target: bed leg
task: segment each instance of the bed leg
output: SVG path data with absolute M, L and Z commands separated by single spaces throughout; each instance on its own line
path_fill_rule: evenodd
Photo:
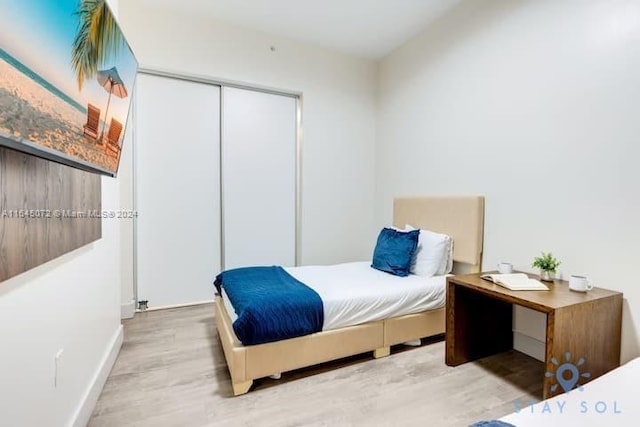
M 380 358 L 385 357 L 390 355 L 390 347 L 389 346 L 380 348 L 374 350 L 374 358 Z
M 233 391 L 234 396 L 242 395 L 247 393 L 252 385 L 253 381 L 249 379 L 249 381 L 240 382 L 236 383 L 232 383 Z

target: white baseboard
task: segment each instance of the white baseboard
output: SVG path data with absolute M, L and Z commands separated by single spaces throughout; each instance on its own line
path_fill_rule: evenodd
M 72 419 L 72 427 L 85 427 L 88 423 L 103 388 L 114 364 L 123 342 L 123 327 L 120 325 L 113 337 L 86 391 Z
M 545 343 L 536 339 L 518 332 L 513 332 L 513 345 L 514 349 L 530 356 L 536 359 L 544 362 L 545 358 Z
M 215 300 L 206 300 L 202 301 L 198 301 L 178 304 L 150 307 L 145 311 L 165 310 L 167 309 L 180 308 L 200 305 L 207 304 L 211 304 L 215 303 Z M 137 312 L 141 312 L 141 310 L 137 310 Z
M 129 302 L 121 304 L 121 319 L 128 319 L 133 318 L 136 311 L 136 303 L 133 299 L 129 301 Z

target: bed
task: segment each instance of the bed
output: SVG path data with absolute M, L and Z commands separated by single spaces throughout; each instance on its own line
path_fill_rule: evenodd
M 533 404 L 529 402 L 514 402 L 515 412 L 500 419 L 501 422 L 519 427 L 538 426 L 578 426 L 582 427 L 597 426 L 637 426 L 640 422 L 640 405 L 638 405 L 637 388 L 640 383 L 640 358 L 636 358 L 598 378 L 584 385 L 582 390 L 574 389 L 546 400 Z M 475 425 L 505 425 L 498 423 L 486 422 Z
M 388 356 L 392 345 L 441 334 L 445 332 L 445 310 L 443 306 L 410 314 L 363 322 L 352 326 L 338 327 L 307 335 L 258 345 L 243 345 L 236 335 L 232 323 L 232 316 L 222 297 L 218 295 L 215 303 L 217 328 L 231 377 L 233 393 L 237 396 L 248 392 L 254 380 L 260 378 L 358 354 L 372 351 L 375 358 Z M 478 272 L 481 264 L 483 237 L 484 211 L 484 198 L 479 196 L 405 197 L 395 199 L 393 207 L 393 222 L 395 227 L 403 227 L 407 224 L 449 235 L 453 240 L 453 254 L 454 268 Z M 354 264 L 344 268 L 360 268 Z

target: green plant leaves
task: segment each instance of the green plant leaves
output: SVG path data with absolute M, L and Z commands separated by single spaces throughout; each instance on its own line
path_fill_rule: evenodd
M 542 251 L 542 255 L 534 258 L 532 266 L 541 270 L 546 271 L 556 271 L 557 267 L 562 263 L 558 259 L 553 256 L 551 252 L 546 253 Z

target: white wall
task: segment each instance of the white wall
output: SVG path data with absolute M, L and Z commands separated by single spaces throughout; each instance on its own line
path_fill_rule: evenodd
M 104 220 L 101 239 L 0 284 L 0 424 L 10 426 L 63 426 L 78 422 L 81 426 L 90 414 L 101 380 L 97 380 L 98 389 L 92 388 L 97 377 L 109 372 L 101 369 L 106 363 L 107 367 L 122 338 L 120 320 L 120 259 L 120 224 L 115 220 Z M 120 209 L 118 181 L 105 176 L 102 180 L 102 209 Z M 54 358 L 59 349 L 64 349 L 59 364 L 57 388 L 54 388 Z
M 382 61 L 379 68 L 376 167 L 376 224 L 384 224 L 391 218 L 390 200 L 396 194 L 471 193 L 486 194 L 486 217 L 484 267 L 490 270 L 500 261 L 512 261 L 517 268 L 532 271 L 530 260 L 542 250 L 554 252 L 562 261 L 562 274 L 582 273 L 588 275 L 596 285 L 625 292 L 622 361 L 640 354 L 640 289 L 634 279 L 640 251 L 640 193 L 637 187 L 640 178 L 638 137 L 640 133 L 640 3 L 632 1 L 542 1 L 468 0 Z
M 129 221 L 122 221 L 120 224 L 120 276 L 121 290 L 120 294 L 121 310 L 121 318 L 132 318 L 135 312 L 136 304 L 134 292 L 134 246 L 133 242 L 134 230 L 134 220 Z M 123 211 L 132 212 L 134 208 L 133 179 L 133 133 L 136 131 L 133 128 L 133 115 L 136 113 L 132 107 L 128 118 L 127 129 L 123 142 L 117 179 L 118 178 L 120 197 L 120 207 Z
M 68 425 L 72 422 L 112 346 L 118 341 L 120 332 L 119 287 L 119 223 L 114 220 L 103 220 L 103 238 L 0 284 L 0 341 L 3 345 L 0 367 L 0 424 L 25 426 L 48 425 L 57 426 Z M 118 209 L 117 181 L 111 178 L 103 178 L 102 209 Z M 59 362 L 58 385 L 54 388 L 54 358 L 59 348 L 64 350 Z
M 119 286 L 119 224 L 114 220 L 104 220 L 101 239 L 0 284 L 0 339 L 2 350 L 0 369 L 0 424 L 20 426 L 62 426 L 71 424 L 105 358 L 119 338 L 120 330 Z M 111 178 L 103 178 L 103 209 L 118 209 L 116 181 Z M 59 348 L 64 350 L 59 362 L 58 385 L 54 388 L 54 358 Z
M 162 69 L 295 91 L 303 92 L 302 231 L 301 263 L 330 263 L 370 258 L 375 240 L 372 211 L 374 191 L 375 85 L 375 64 L 370 62 L 281 38 L 190 15 L 164 10 L 161 6 L 138 0 L 131 0 L 120 4 L 121 22 L 133 50 L 144 67 Z

